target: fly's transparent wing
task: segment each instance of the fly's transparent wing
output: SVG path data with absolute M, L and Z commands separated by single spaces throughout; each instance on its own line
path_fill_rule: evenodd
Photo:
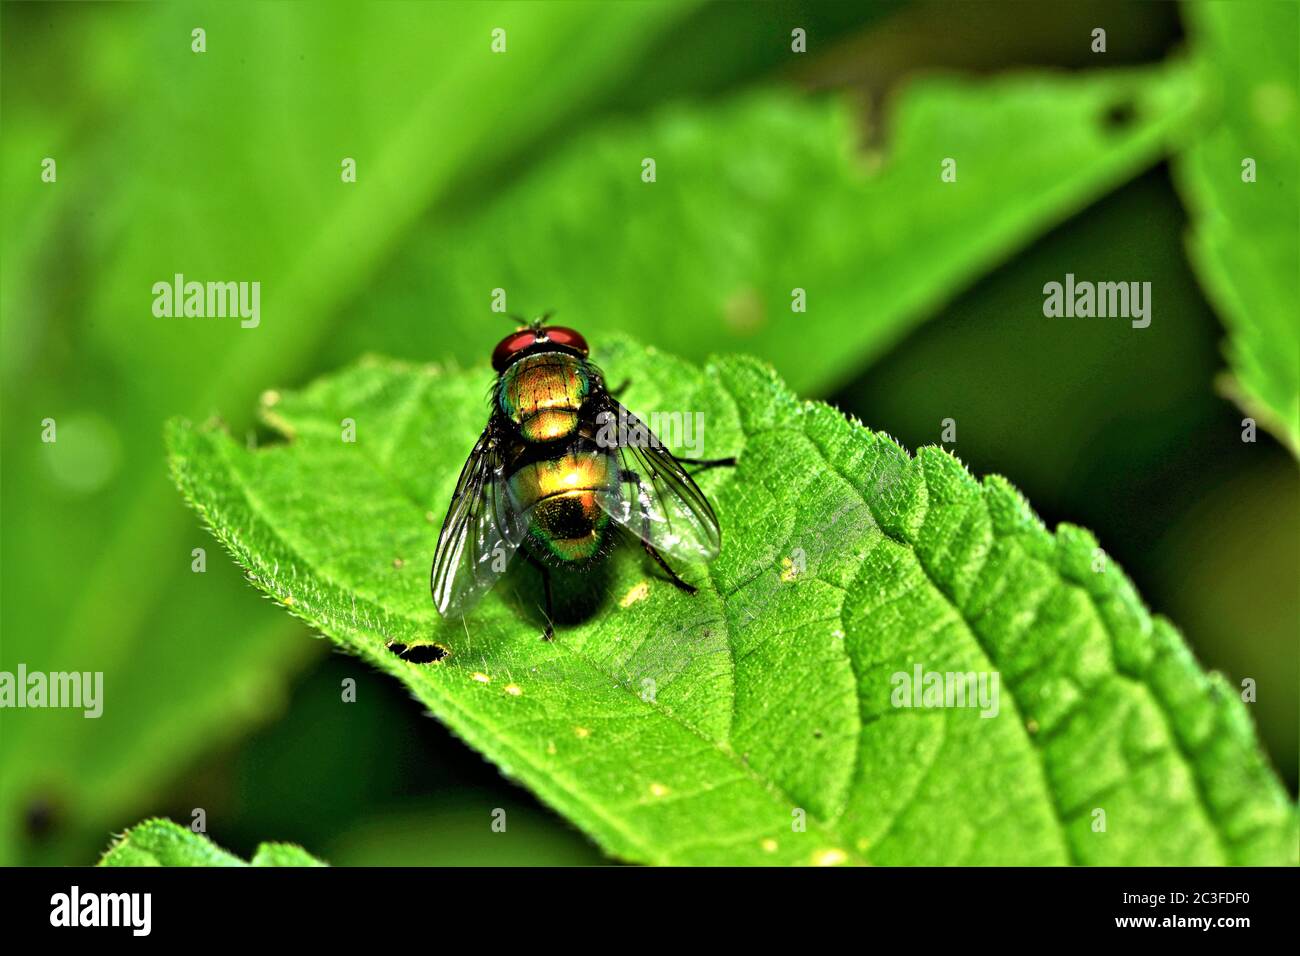
M 436 608 L 444 617 L 468 611 L 484 595 L 504 572 L 523 539 L 526 523 L 511 505 L 505 484 L 504 463 L 490 425 L 475 445 L 461 473 L 442 527 L 431 570 L 431 591 Z
M 608 411 L 618 423 L 617 453 L 622 463 L 617 493 L 605 492 L 599 496 L 601 505 L 619 525 L 665 554 L 686 561 L 710 561 L 720 551 L 720 531 L 717 518 L 708 500 L 693 479 L 667 449 L 661 445 L 648 427 L 610 397 Z

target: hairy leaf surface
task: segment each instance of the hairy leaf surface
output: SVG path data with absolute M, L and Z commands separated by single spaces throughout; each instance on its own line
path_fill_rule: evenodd
M 262 843 L 257 847 L 251 864 L 220 848 L 204 835 L 165 819 L 149 819 L 133 827 L 116 839 L 100 860 L 99 866 L 114 867 L 151 866 L 184 867 L 196 866 L 215 867 L 265 866 L 269 867 L 322 866 L 322 862 L 294 844 L 282 843 Z

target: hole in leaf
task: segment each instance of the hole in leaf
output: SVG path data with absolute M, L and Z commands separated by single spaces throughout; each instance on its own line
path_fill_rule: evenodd
M 386 646 L 389 651 L 401 659 L 412 663 L 421 664 L 435 663 L 441 661 L 449 655 L 448 649 L 438 644 L 427 644 L 407 645 L 401 642 L 391 641 Z

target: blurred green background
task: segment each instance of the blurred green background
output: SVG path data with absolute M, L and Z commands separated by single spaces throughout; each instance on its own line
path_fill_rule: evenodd
M 199 807 L 216 842 L 245 857 L 261 839 L 295 840 L 334 864 L 599 863 L 594 846 L 424 715 L 398 685 L 337 654 L 249 588 L 167 481 L 160 435 L 166 417 L 218 415 L 257 441 L 251 413 L 261 390 L 296 386 L 369 350 L 420 360 L 482 361 L 507 326 L 488 310 L 492 288 L 506 288 L 513 312 L 553 309 L 592 338 L 617 329 L 696 360 L 729 349 L 763 355 L 803 394 L 827 398 L 911 447 L 939 441 L 943 419 L 956 420 L 955 452 L 976 472 L 1006 474 L 1051 524 L 1068 519 L 1092 529 L 1155 610 L 1174 619 L 1206 667 L 1259 682 L 1253 713 L 1275 767 L 1295 793 L 1300 702 L 1300 482 L 1293 457 L 1268 431 L 1243 444 L 1240 409 L 1222 394 L 1224 329 L 1185 253 L 1189 219 L 1168 160 L 1208 121 L 1192 77 L 1196 14 L 1171 3 L 812 3 L 618 3 L 303 5 L 4 4 L 2 11 L 3 272 L 0 278 L 3 397 L 2 669 L 104 671 L 106 712 L 97 721 L 59 710 L 0 711 L 0 863 L 77 864 L 93 861 L 114 833 L 151 814 L 188 822 Z M 1153 283 L 1154 324 L 1139 332 L 1122 321 L 1044 319 L 1041 286 L 1065 276 Z M 190 278 L 262 282 L 262 322 L 153 318 L 151 285 L 180 271 Z M 940 159 L 959 156 L 957 184 L 939 182 Z M 808 313 L 789 310 L 794 286 L 808 289 Z M 488 828 L 494 807 L 511 815 L 506 835 Z M 44 418 L 57 420 L 58 443 L 40 442 Z M 341 182 L 342 158 L 357 160 L 357 182 Z M 656 183 L 640 181 L 645 156 L 657 159 Z M 506 29 L 506 53 L 491 52 L 492 29 Z M 196 547 L 209 553 L 205 574 L 190 571 Z M 1107 29 L 1107 52 L 1091 51 L 1096 26 Z M 793 28 L 806 31 L 807 53 L 791 51 Z M 41 181 L 44 158 L 57 161 L 57 181 Z M 346 678 L 357 681 L 356 703 L 340 701 Z

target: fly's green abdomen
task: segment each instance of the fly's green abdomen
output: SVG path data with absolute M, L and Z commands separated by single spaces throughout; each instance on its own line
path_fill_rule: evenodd
M 591 559 L 599 552 L 609 520 L 608 514 L 602 506 L 602 497 L 618 494 L 616 464 L 608 454 L 595 451 L 573 451 L 551 460 L 534 462 L 523 466 L 509 477 L 509 490 L 515 509 L 529 516 L 529 535 L 545 556 L 564 562 L 581 562 Z
M 528 356 L 511 365 L 504 373 L 498 392 L 498 401 L 502 412 L 519 426 L 522 437 L 528 442 L 547 443 L 571 437 L 577 429 L 580 409 L 590 393 L 591 383 L 587 369 L 581 359 L 564 353 L 552 352 Z

